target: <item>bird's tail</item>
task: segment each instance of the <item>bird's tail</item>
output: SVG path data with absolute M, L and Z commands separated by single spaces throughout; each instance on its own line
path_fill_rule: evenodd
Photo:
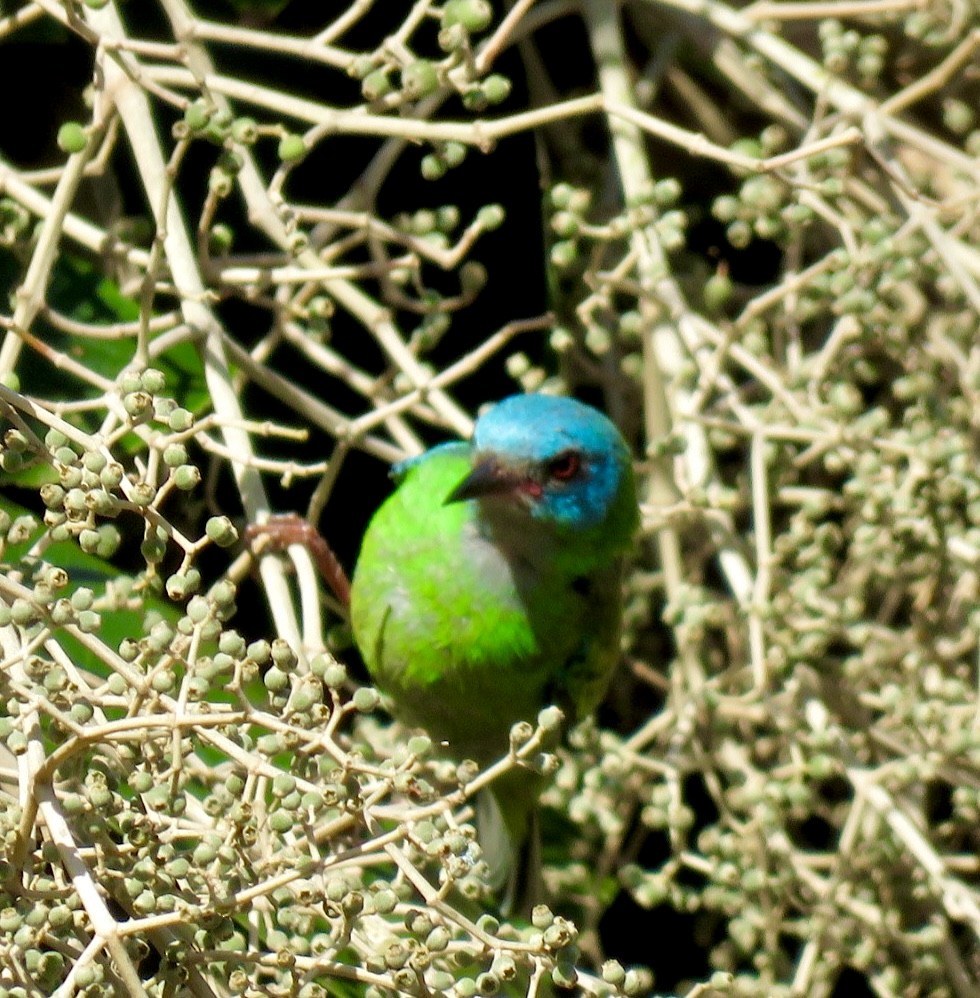
M 540 824 L 536 807 L 515 807 L 512 795 L 486 791 L 477 796 L 477 828 L 483 856 L 489 866 L 491 885 L 502 897 L 500 909 L 503 916 L 528 919 L 534 906 L 544 901 L 542 872 Z
M 536 808 L 528 817 L 527 828 L 523 841 L 517 846 L 506 889 L 501 904 L 502 915 L 529 920 L 534 906 L 544 902 L 544 887 L 542 873 L 542 851 L 539 812 Z

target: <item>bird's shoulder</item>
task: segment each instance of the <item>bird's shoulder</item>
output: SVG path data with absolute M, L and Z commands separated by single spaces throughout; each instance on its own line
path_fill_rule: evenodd
M 396 485 L 400 485 L 410 477 L 418 474 L 424 477 L 431 477 L 454 472 L 457 467 L 465 473 L 471 448 L 469 444 L 461 441 L 449 441 L 434 447 L 418 455 L 413 456 L 396 463 L 391 468 L 389 474 Z
M 395 465 L 391 474 L 397 486 L 374 514 L 362 542 L 362 552 L 358 564 L 372 560 L 379 550 L 383 557 L 392 560 L 394 569 L 407 558 L 424 557 L 427 552 L 458 536 L 472 513 L 464 504 L 446 504 L 446 500 L 469 470 L 468 446 L 459 442 L 440 446 Z

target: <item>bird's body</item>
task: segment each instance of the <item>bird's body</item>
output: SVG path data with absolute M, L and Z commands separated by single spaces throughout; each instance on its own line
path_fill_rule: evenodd
M 620 434 L 603 414 L 572 399 L 527 395 L 506 399 L 477 421 L 473 442 L 442 445 L 396 469 L 399 487 L 375 514 L 363 541 L 351 591 L 351 619 L 355 638 L 374 681 L 391 697 L 395 714 L 406 724 L 423 728 L 457 757 L 487 763 L 505 755 L 514 722 L 535 720 L 541 707 L 555 702 L 573 719 L 588 715 L 602 698 L 618 656 L 621 613 L 621 565 L 639 519 L 629 452 Z M 513 832 L 519 836 L 526 806 L 504 811 Z

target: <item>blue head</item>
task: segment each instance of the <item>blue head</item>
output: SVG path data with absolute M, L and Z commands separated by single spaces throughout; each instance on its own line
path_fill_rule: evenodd
M 589 406 L 569 398 L 529 394 L 508 397 L 477 420 L 472 445 L 473 470 L 447 498 L 447 502 L 479 498 L 490 514 L 513 519 L 530 519 L 552 525 L 558 533 L 592 532 L 612 525 L 619 531 L 631 536 L 637 520 L 637 504 L 629 449 L 616 427 L 606 416 Z

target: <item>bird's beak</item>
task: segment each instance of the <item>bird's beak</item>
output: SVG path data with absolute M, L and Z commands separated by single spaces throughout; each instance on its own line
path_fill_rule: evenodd
M 524 481 L 524 477 L 515 470 L 503 464 L 493 454 L 480 458 L 472 470 L 445 499 L 444 505 L 475 498 L 511 493 Z

